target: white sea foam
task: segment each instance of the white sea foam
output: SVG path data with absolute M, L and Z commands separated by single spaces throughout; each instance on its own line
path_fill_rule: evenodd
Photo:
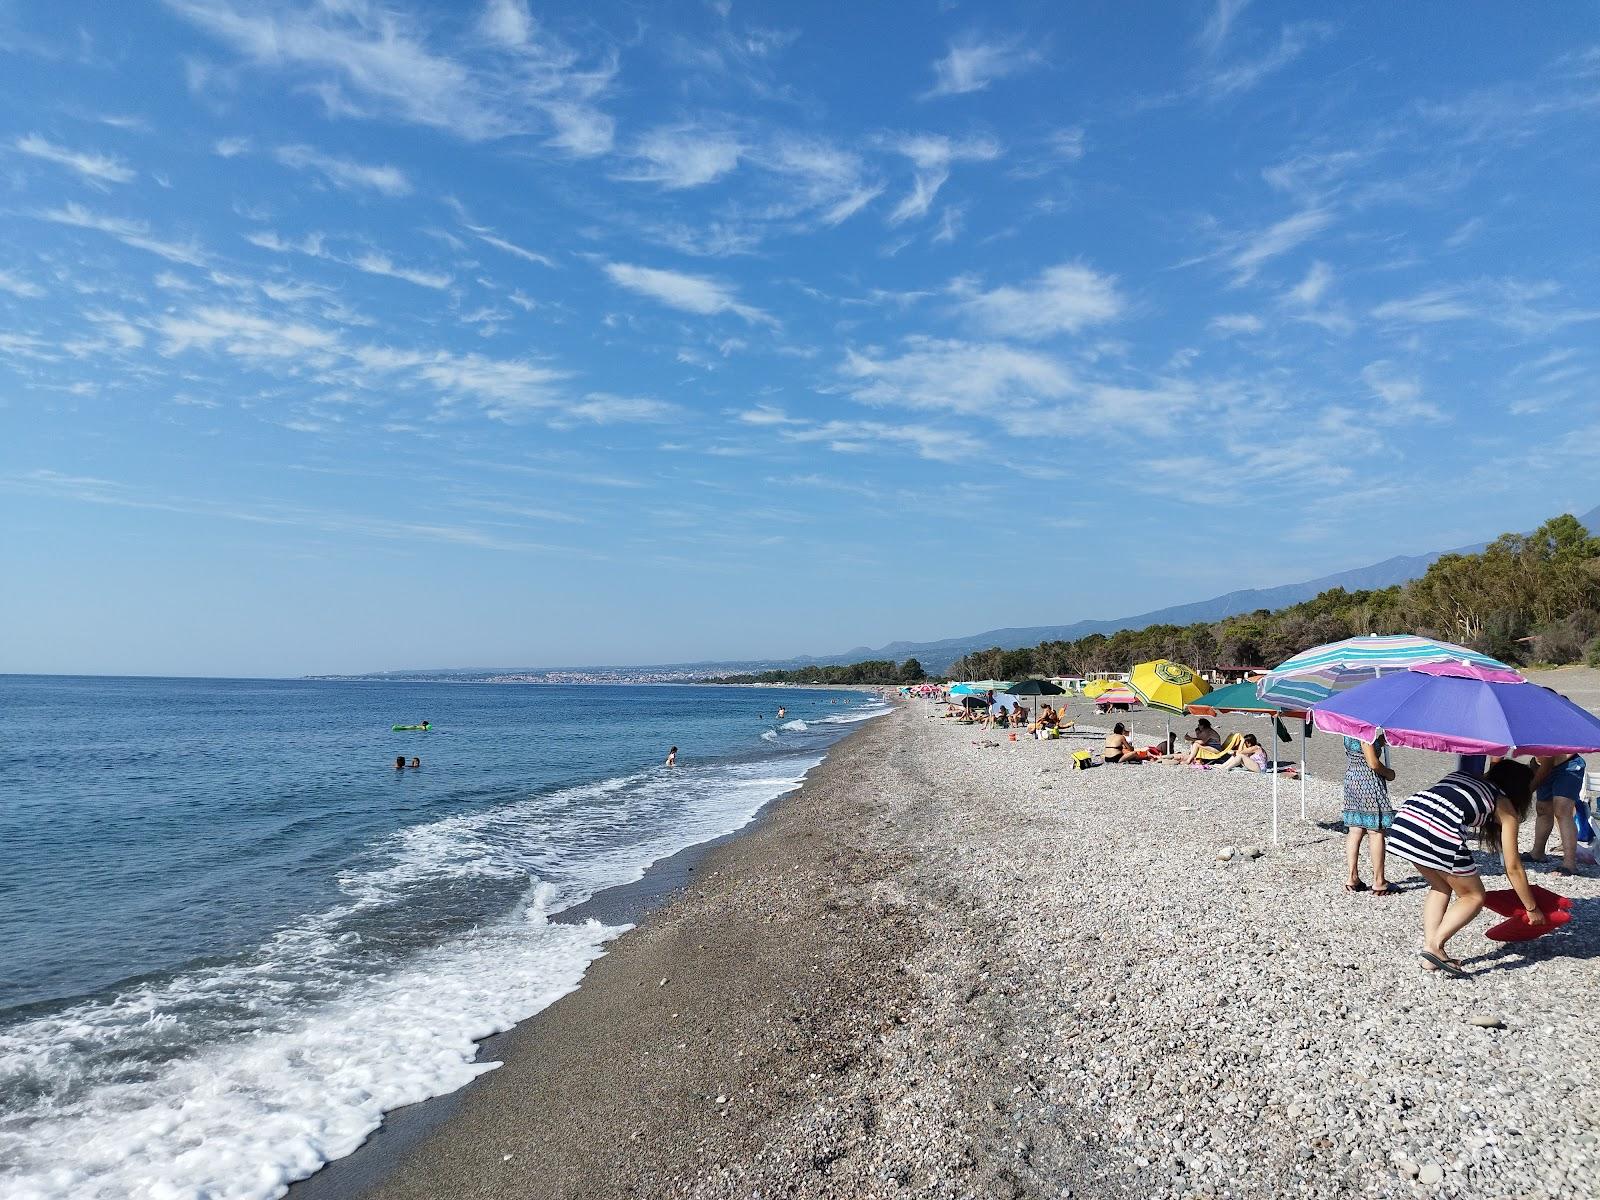
M 779 735 L 775 729 L 770 729 L 765 731 L 761 735 L 761 739 L 765 741 L 776 741 Z
M 794 731 L 805 731 L 808 727 L 807 722 L 802 719 L 797 719 L 785 723 L 779 727 L 781 730 Z
M 296 1180 L 358 1147 L 389 1109 L 454 1090 L 496 1064 L 474 1062 L 477 1041 L 523 1020 L 577 986 L 585 969 L 623 927 L 549 922 L 547 913 L 641 876 L 653 861 L 743 826 L 766 802 L 796 787 L 818 757 L 655 770 L 406 829 L 382 847 L 372 867 L 340 878 L 349 902 L 279 934 L 249 960 L 204 970 L 36 1018 L 0 1032 L 0 1094 L 38 1096 L 31 1110 L 0 1125 L 0 1192 L 10 1200 L 271 1200 Z M 409 889 L 444 886 L 454 879 L 529 878 L 529 893 L 517 910 L 376 976 L 355 970 L 347 921 L 377 906 L 400 902 Z M 191 1022 L 204 1017 L 213 1037 L 195 1051 Z M 127 1057 L 151 1063 L 149 1070 L 126 1071 Z

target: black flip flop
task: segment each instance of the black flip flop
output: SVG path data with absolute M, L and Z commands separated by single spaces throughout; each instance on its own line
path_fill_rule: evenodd
M 1347 893 L 1356 894 L 1366 892 L 1372 889 L 1365 881 L 1359 880 L 1354 884 L 1345 884 L 1344 889 Z
M 1387 884 L 1380 888 L 1372 888 L 1371 892 L 1374 897 L 1379 897 L 1395 895 L 1400 893 L 1402 889 Z
M 1470 978 L 1470 973 L 1466 971 L 1458 964 L 1451 960 L 1437 956 L 1429 952 L 1421 952 L 1420 957 L 1426 962 L 1431 964 L 1435 969 L 1455 978 Z

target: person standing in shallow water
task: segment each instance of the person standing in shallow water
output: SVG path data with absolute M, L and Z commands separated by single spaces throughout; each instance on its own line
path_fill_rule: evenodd
M 1347 892 L 1358 893 L 1370 890 L 1377 896 L 1388 896 L 1398 890 L 1388 884 L 1385 877 L 1386 834 L 1395 814 L 1388 798 L 1387 783 L 1395 777 L 1394 771 L 1384 763 L 1382 756 L 1384 741 L 1381 735 L 1371 745 L 1350 737 L 1343 738 L 1347 766 L 1343 782 L 1344 792 L 1343 820 L 1346 826 Z M 1359 876 L 1360 843 L 1369 836 L 1372 840 L 1370 849 L 1374 881 L 1370 888 Z
M 678 750 L 676 746 L 670 748 L 665 760 L 666 767 L 675 767 Z

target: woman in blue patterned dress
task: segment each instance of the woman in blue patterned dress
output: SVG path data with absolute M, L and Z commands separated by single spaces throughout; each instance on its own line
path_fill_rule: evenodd
M 1421 955 L 1426 968 L 1459 977 L 1468 975 L 1459 961 L 1448 957 L 1445 947 L 1450 938 L 1474 920 L 1483 907 L 1485 890 L 1467 843 L 1468 832 L 1477 831 L 1485 847 L 1498 847 L 1503 858 L 1505 873 L 1534 926 L 1546 923 L 1530 887 L 1518 848 L 1519 831 L 1531 808 L 1533 769 L 1512 759 L 1494 763 L 1483 777 L 1457 771 L 1407 799 L 1394 816 L 1389 829 L 1390 850 L 1413 864 L 1431 887 L 1424 904 L 1424 940 Z
M 1388 799 L 1387 783 L 1395 774 L 1382 760 L 1383 739 L 1380 734 L 1374 743 L 1368 744 L 1347 736 L 1343 740 L 1347 764 L 1344 780 L 1344 804 L 1343 819 L 1347 828 L 1346 851 L 1348 874 L 1345 890 L 1351 894 L 1370 890 L 1359 874 L 1359 854 L 1362 840 L 1370 834 L 1374 883 L 1371 889 L 1376 896 L 1387 896 L 1398 890 L 1389 886 L 1385 878 L 1385 833 L 1394 815 Z

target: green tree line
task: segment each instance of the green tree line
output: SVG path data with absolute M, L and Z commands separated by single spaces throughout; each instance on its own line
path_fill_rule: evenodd
M 1421 577 L 1405 584 L 1369 592 L 1333 588 L 1299 604 L 1183 626 L 1158 625 L 1011 650 L 996 648 L 967 654 L 950 667 L 951 679 L 1017 679 L 1032 675 L 1083 675 L 1104 671 L 1124 671 L 1136 663 L 1166 657 L 1206 671 L 1220 665 L 1272 666 L 1311 646 L 1365 634 L 1410 632 L 1463 644 L 1512 664 L 1585 662 L 1600 667 L 1600 542 L 1572 515 L 1561 515 L 1530 534 L 1504 534 L 1479 553 L 1444 555 Z
M 920 662 L 914 658 L 909 658 L 903 663 L 897 664 L 890 660 L 869 660 L 841 666 L 818 666 L 781 670 L 773 670 L 755 674 L 732 675 L 703 681 L 710 683 L 744 684 L 753 683 L 784 684 L 900 684 L 920 682 L 928 678 Z

